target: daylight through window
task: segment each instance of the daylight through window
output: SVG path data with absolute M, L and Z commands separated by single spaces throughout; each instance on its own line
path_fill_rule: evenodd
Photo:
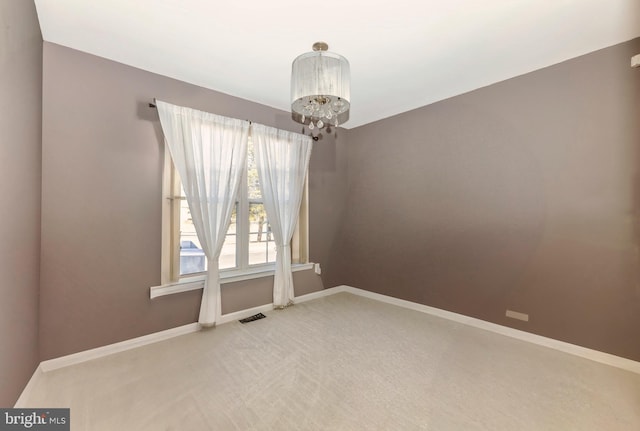
M 261 188 L 255 160 L 253 144 L 249 138 L 245 172 L 241 181 L 235 206 L 219 259 L 219 267 L 222 272 L 241 273 L 258 269 L 272 267 L 276 259 L 276 247 L 270 224 L 263 204 Z M 168 160 L 165 161 L 165 186 L 170 188 L 167 212 L 163 217 L 165 226 L 165 246 L 163 268 L 163 283 L 178 281 L 182 277 L 186 277 L 203 273 L 206 269 L 207 259 L 198 239 L 185 195 L 177 171 L 166 152 Z M 292 263 L 306 263 L 307 223 L 307 201 L 305 192 L 303 197 L 298 224 L 292 243 Z

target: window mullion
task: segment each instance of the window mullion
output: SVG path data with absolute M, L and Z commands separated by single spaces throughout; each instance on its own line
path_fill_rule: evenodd
M 236 260 L 238 269 L 242 269 L 248 267 L 248 256 L 249 252 L 248 248 L 249 244 L 249 221 L 248 217 L 249 211 L 248 195 L 247 191 L 248 187 L 248 176 L 246 163 L 244 169 L 237 198 L 238 202 L 238 206 L 236 218 L 237 228 L 236 248 L 237 256 Z

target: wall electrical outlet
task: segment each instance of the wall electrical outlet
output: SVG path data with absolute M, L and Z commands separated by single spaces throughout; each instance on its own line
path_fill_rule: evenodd
M 527 314 L 514 311 L 510 310 L 506 310 L 506 317 L 507 317 L 527 322 L 529 321 L 529 315 Z
M 321 268 L 319 263 L 315 263 L 314 266 L 314 270 L 316 274 L 320 275 L 321 273 Z
M 640 67 L 640 54 L 639 54 L 637 55 L 636 55 L 631 58 L 631 67 L 635 68 Z

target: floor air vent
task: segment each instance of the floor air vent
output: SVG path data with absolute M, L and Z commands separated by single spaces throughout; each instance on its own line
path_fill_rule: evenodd
M 260 313 L 259 313 L 252 316 L 242 319 L 239 320 L 240 323 L 247 323 L 252 322 L 256 320 L 262 319 L 266 317 L 264 314 Z

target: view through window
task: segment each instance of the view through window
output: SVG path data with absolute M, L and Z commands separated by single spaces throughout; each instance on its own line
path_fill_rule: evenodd
M 276 247 L 264 206 L 256 164 L 254 146 L 249 138 L 246 168 L 239 189 L 236 203 L 222 249 L 219 261 L 219 269 L 243 269 L 253 266 L 263 265 L 275 262 L 276 252 Z M 206 271 L 206 258 L 196 234 L 195 228 L 182 186 L 180 184 L 180 197 L 173 202 L 180 202 L 179 221 L 179 275 L 183 276 Z

